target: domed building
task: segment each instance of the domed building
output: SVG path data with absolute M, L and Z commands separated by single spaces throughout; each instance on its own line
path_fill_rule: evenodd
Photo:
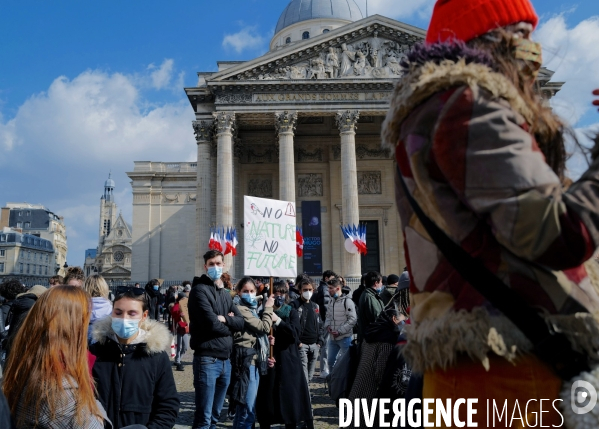
M 128 174 L 132 181 L 133 197 L 133 253 L 132 280 L 139 281 L 155 278 L 182 280 L 204 273 L 202 254 L 207 250 L 212 226 L 235 226 L 239 237 L 238 258 L 225 257 L 225 262 L 233 277 L 240 278 L 244 273 L 244 255 L 243 205 L 244 195 L 296 202 L 297 225 L 304 228 L 304 255 L 297 260 L 297 270 L 315 276 L 330 268 L 350 280 L 358 278 L 365 272 L 375 270 L 385 274 L 401 272 L 404 266 L 403 236 L 394 196 L 394 161 L 391 153 L 380 148 L 380 130 L 393 88 L 403 75 L 399 63 L 413 45 L 424 40 L 426 31 L 380 15 L 366 16 L 354 0 L 291 0 L 280 14 L 268 53 L 249 61 L 220 61 L 217 72 L 199 72 L 197 87 L 184 88 L 196 117 L 192 125 L 197 145 L 197 162 L 135 162 L 134 170 Z M 346 252 L 340 225 L 360 224 L 366 225 L 368 254 L 364 256 Z M 543 69 L 539 80 L 542 95 L 549 99 L 561 85 L 549 82 L 552 73 Z

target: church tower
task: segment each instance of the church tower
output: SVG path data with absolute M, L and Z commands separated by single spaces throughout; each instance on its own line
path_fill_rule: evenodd
M 99 238 L 99 244 L 102 245 L 105 239 L 110 233 L 115 224 L 117 213 L 117 208 L 113 194 L 115 186 L 115 182 L 111 178 L 111 174 L 109 174 L 109 178 L 105 183 L 104 190 L 104 194 L 101 198 L 100 213 Z

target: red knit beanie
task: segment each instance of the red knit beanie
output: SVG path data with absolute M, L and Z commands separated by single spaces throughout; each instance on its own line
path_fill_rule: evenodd
M 437 0 L 426 36 L 426 43 L 434 43 L 454 39 L 461 40 L 466 42 L 497 28 L 520 22 L 527 22 L 536 27 L 538 19 L 530 0 Z

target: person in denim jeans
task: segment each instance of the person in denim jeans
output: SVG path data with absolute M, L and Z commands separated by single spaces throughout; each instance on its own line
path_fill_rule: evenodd
M 214 429 L 219 419 L 228 386 L 230 382 L 231 368 L 230 357 L 233 345 L 233 333 L 242 330 L 244 326 L 244 320 L 237 308 L 233 303 L 230 294 L 224 289 L 223 284 L 220 280 L 224 264 L 223 253 L 212 249 L 204 255 L 205 267 L 207 274 L 194 278 L 188 304 L 190 323 L 190 345 L 194 352 L 193 367 L 196 408 L 193 425 L 193 429 Z
M 324 326 L 330 336 L 328 343 L 328 362 L 329 370 L 332 371 L 335 363 L 348 349 L 352 342 L 353 329 L 357 322 L 357 317 L 355 305 L 351 298 L 347 295 L 342 295 L 342 282 L 337 278 L 327 281 L 328 290 L 331 300 L 327 309 L 327 314 Z
M 306 276 L 298 276 L 299 281 L 297 285 L 301 295 L 298 299 L 293 302 L 292 306 L 298 310 L 301 329 L 299 338 L 300 338 L 299 352 L 306 380 L 309 385 L 313 376 L 320 349 L 324 342 L 323 336 L 324 331 L 320 315 L 320 310 L 319 305 L 311 301 L 314 290 L 314 286 L 311 279 Z

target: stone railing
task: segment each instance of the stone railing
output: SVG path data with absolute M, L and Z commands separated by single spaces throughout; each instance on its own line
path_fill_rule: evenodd
M 170 163 L 162 162 L 155 162 L 139 161 L 135 163 L 134 172 L 179 172 L 184 173 L 197 171 L 197 162 L 174 162 Z

